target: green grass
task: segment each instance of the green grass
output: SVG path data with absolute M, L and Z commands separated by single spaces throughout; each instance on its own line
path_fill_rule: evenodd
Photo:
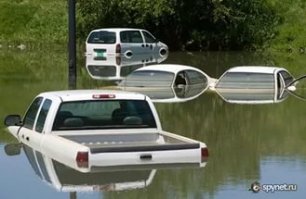
M 274 2 L 274 6 L 278 9 L 278 13 L 282 18 L 282 23 L 278 27 L 278 32 L 275 38 L 271 43 L 269 51 L 278 51 L 292 53 L 299 53 L 303 54 L 306 53 L 306 28 L 305 30 L 306 24 L 306 0 L 294 0 L 296 1 L 288 0 L 284 0 L 280 1 L 276 0 L 268 0 Z
M 25 44 L 30 43 L 59 44 L 64 44 L 67 39 L 67 1 L 57 0 L 52 1 L 34 0 L 29 1 L 27 0 L 15 0 L 11 1 L 5 0 L 0 0 L 0 44 L 18 44 L 22 43 Z

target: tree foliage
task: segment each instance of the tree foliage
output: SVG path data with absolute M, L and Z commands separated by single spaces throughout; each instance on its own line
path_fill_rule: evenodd
M 78 0 L 78 26 L 80 36 L 84 38 L 91 30 L 96 28 L 119 27 L 135 27 L 148 29 L 160 39 L 165 42 L 173 49 L 182 49 L 186 48 L 193 49 L 210 49 L 214 50 L 223 49 L 240 49 L 261 47 L 275 35 L 275 27 L 279 22 L 279 18 L 276 14 L 275 9 L 265 0 L 163 0 Z

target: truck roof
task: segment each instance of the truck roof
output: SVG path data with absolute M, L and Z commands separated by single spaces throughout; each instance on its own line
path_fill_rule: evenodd
M 100 90 L 96 89 L 98 90 L 70 90 L 54 91 L 46 92 L 39 94 L 39 96 L 48 97 L 50 98 L 57 97 L 61 98 L 62 101 L 74 101 L 85 100 L 106 99 L 108 98 L 113 99 L 125 99 L 138 100 L 142 100 L 146 99 L 146 96 L 142 94 L 138 93 L 124 91 L 114 90 Z

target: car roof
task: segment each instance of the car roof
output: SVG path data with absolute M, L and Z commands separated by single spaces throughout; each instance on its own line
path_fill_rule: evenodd
M 231 68 L 225 72 L 240 72 L 257 73 L 264 73 L 273 74 L 277 71 L 281 70 L 285 70 L 286 72 L 286 69 L 280 67 L 266 66 L 237 66 L 235 67 Z
M 180 71 L 185 70 L 194 70 L 199 72 L 205 75 L 206 74 L 202 71 L 194 67 L 190 66 L 174 64 L 154 64 L 156 65 L 151 65 L 140 68 L 134 71 L 158 71 L 171 72 L 176 74 L 177 73 Z
M 97 95 L 102 95 L 106 96 L 109 95 L 111 100 L 121 99 L 142 100 L 146 99 L 146 96 L 142 94 L 133 92 L 122 91 L 116 90 L 101 90 L 95 89 L 97 90 L 69 90 L 55 91 L 45 92 L 38 95 L 39 96 L 47 97 L 48 98 L 59 98 L 63 101 L 71 101 L 88 100 L 92 100 L 98 99 L 100 98 L 95 98 L 92 96 Z
M 95 29 L 90 32 L 103 31 L 114 31 L 115 32 L 122 31 L 137 30 L 143 30 L 145 29 L 130 28 L 103 28 L 99 29 Z

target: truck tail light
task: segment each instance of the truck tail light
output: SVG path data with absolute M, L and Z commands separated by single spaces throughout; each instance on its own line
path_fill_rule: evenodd
M 118 44 L 116 46 L 116 54 L 120 54 L 121 52 L 121 46 L 122 45 Z
M 76 160 L 78 167 L 88 168 L 88 158 L 89 160 L 88 156 L 89 156 L 88 152 L 78 152 L 76 158 Z
M 205 161 L 208 157 L 209 156 L 208 149 L 207 147 L 203 147 L 202 149 L 201 147 L 201 157 L 202 161 Z
M 113 94 L 95 94 L 91 97 L 94 99 L 105 99 L 113 98 L 117 97 Z

